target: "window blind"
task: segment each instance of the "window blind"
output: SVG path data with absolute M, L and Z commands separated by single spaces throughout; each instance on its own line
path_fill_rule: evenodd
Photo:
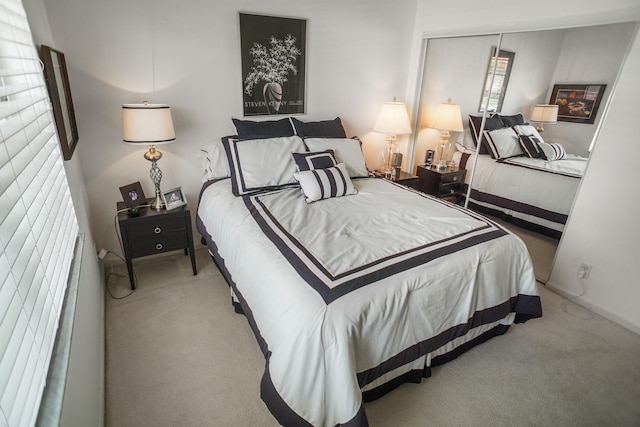
M 31 426 L 35 423 L 48 371 L 63 303 L 78 227 L 63 164 L 42 69 L 21 0 L 2 0 L 0 6 L 0 426 Z

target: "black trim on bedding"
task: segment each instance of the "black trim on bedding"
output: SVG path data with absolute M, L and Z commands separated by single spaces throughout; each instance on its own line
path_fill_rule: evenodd
M 475 312 L 466 324 L 460 324 L 452 327 L 433 337 L 415 344 L 399 353 L 377 366 L 357 374 L 358 382 L 361 388 L 372 382 L 381 376 L 436 350 L 446 344 L 468 333 L 473 328 L 499 321 L 514 311 L 516 315 L 515 323 L 521 323 L 530 319 L 542 316 L 542 310 L 539 296 L 518 295 L 496 306 Z
M 499 196 L 478 191 L 472 188 L 470 197 L 479 202 L 489 203 L 498 207 L 504 208 L 531 215 L 553 222 L 560 224 L 565 224 L 568 218 L 568 215 L 547 210 L 539 207 L 505 198 Z
M 380 259 L 337 275 L 333 275 L 323 267 L 322 263 L 318 260 L 292 235 L 281 225 L 256 195 L 249 195 L 242 197 L 245 205 L 263 232 L 272 242 L 301 277 L 322 297 L 327 305 L 352 291 L 407 270 L 427 263 L 444 256 L 506 235 L 508 232 L 494 224 L 485 221 L 485 225 L 476 229 L 417 247 L 397 254 Z M 387 261 L 404 257 L 413 253 L 417 255 L 399 261 L 386 267 L 382 266 L 368 273 L 362 272 L 383 264 Z M 319 277 L 292 248 L 289 244 L 304 254 L 308 263 L 312 264 L 324 277 Z M 327 282 L 333 282 L 357 273 L 361 273 L 356 277 L 331 287 L 327 286 Z M 286 236 L 288 243 L 283 240 L 270 225 L 263 215 L 267 217 L 282 234 Z M 454 240 L 459 239 L 464 236 L 469 236 L 464 239 L 436 249 L 429 248 Z
M 238 312 L 238 304 L 246 317 L 259 345 L 265 359 L 265 370 L 260 384 L 261 398 L 265 403 L 272 415 L 283 425 L 307 426 L 311 425 L 286 404 L 274 386 L 270 376 L 269 367 L 269 361 L 271 353 L 266 342 L 262 336 L 253 316 L 253 314 L 248 304 L 237 287 L 225 265 L 224 259 L 219 254 L 218 249 L 211 236 L 207 231 L 205 226 L 200 217 L 196 214 L 196 227 L 206 242 L 215 264 L 225 279 L 228 285 L 233 288 L 235 294 L 240 303 L 233 303 L 235 311 Z M 364 408 L 362 404 L 359 410 L 352 420 L 338 426 L 353 427 L 368 427 L 368 422 Z
M 514 163 L 509 160 L 515 157 L 523 157 L 521 156 L 514 156 L 512 157 L 495 160 L 499 163 L 517 167 L 521 167 L 532 170 L 564 176 L 575 179 L 579 179 L 583 178 L 578 175 L 566 172 L 550 170 L 529 165 Z
M 562 235 L 562 231 L 560 231 L 553 229 L 512 216 L 498 209 L 489 208 L 489 207 L 477 204 L 470 200 L 468 204 L 469 209 L 498 218 L 517 226 L 559 240 Z

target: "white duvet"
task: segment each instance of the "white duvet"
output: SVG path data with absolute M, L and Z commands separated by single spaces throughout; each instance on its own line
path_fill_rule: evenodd
M 276 418 L 284 425 L 310 424 L 315 426 L 366 425 L 361 391 L 372 389 L 405 372 L 429 366 L 432 357 L 444 353 L 500 324 L 509 324 L 542 315 L 528 252 L 521 240 L 481 216 L 379 179 L 353 180 L 359 194 L 306 204 L 299 188 L 291 188 L 253 197 L 233 197 L 228 179 L 214 183 L 204 190 L 198 211 L 199 231 L 214 242 L 267 358 L 261 395 Z

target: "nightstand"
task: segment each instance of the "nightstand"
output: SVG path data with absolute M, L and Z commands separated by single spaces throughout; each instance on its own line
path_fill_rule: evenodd
M 194 275 L 197 275 L 190 212 L 188 206 L 184 205 L 168 211 L 164 210 L 157 211 L 148 207 L 139 209 L 140 215 L 136 217 L 129 216 L 126 210 L 118 213 L 118 220 L 131 288 L 133 290 L 136 286 L 134 280 L 132 259 L 145 256 L 183 249 L 186 255 L 189 254 Z M 117 202 L 117 211 L 127 209 L 123 202 Z
M 435 165 L 430 168 L 423 165 L 417 166 L 418 184 L 417 189 L 421 191 L 455 203 L 460 203 L 463 197 L 464 181 L 466 173 L 466 169 L 450 168 L 440 170 L 436 169 Z
M 374 175 L 381 178 L 386 179 L 411 188 L 416 189 L 418 185 L 418 176 L 417 176 L 401 171 L 399 175 L 395 180 L 391 180 L 387 178 L 384 178 L 384 174 L 378 171 L 374 171 Z

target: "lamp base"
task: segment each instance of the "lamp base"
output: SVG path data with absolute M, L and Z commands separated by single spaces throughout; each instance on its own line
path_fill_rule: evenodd
M 154 200 L 149 204 L 149 207 L 154 210 L 159 211 L 165 208 L 165 205 L 161 196 L 159 193 L 157 193 Z

